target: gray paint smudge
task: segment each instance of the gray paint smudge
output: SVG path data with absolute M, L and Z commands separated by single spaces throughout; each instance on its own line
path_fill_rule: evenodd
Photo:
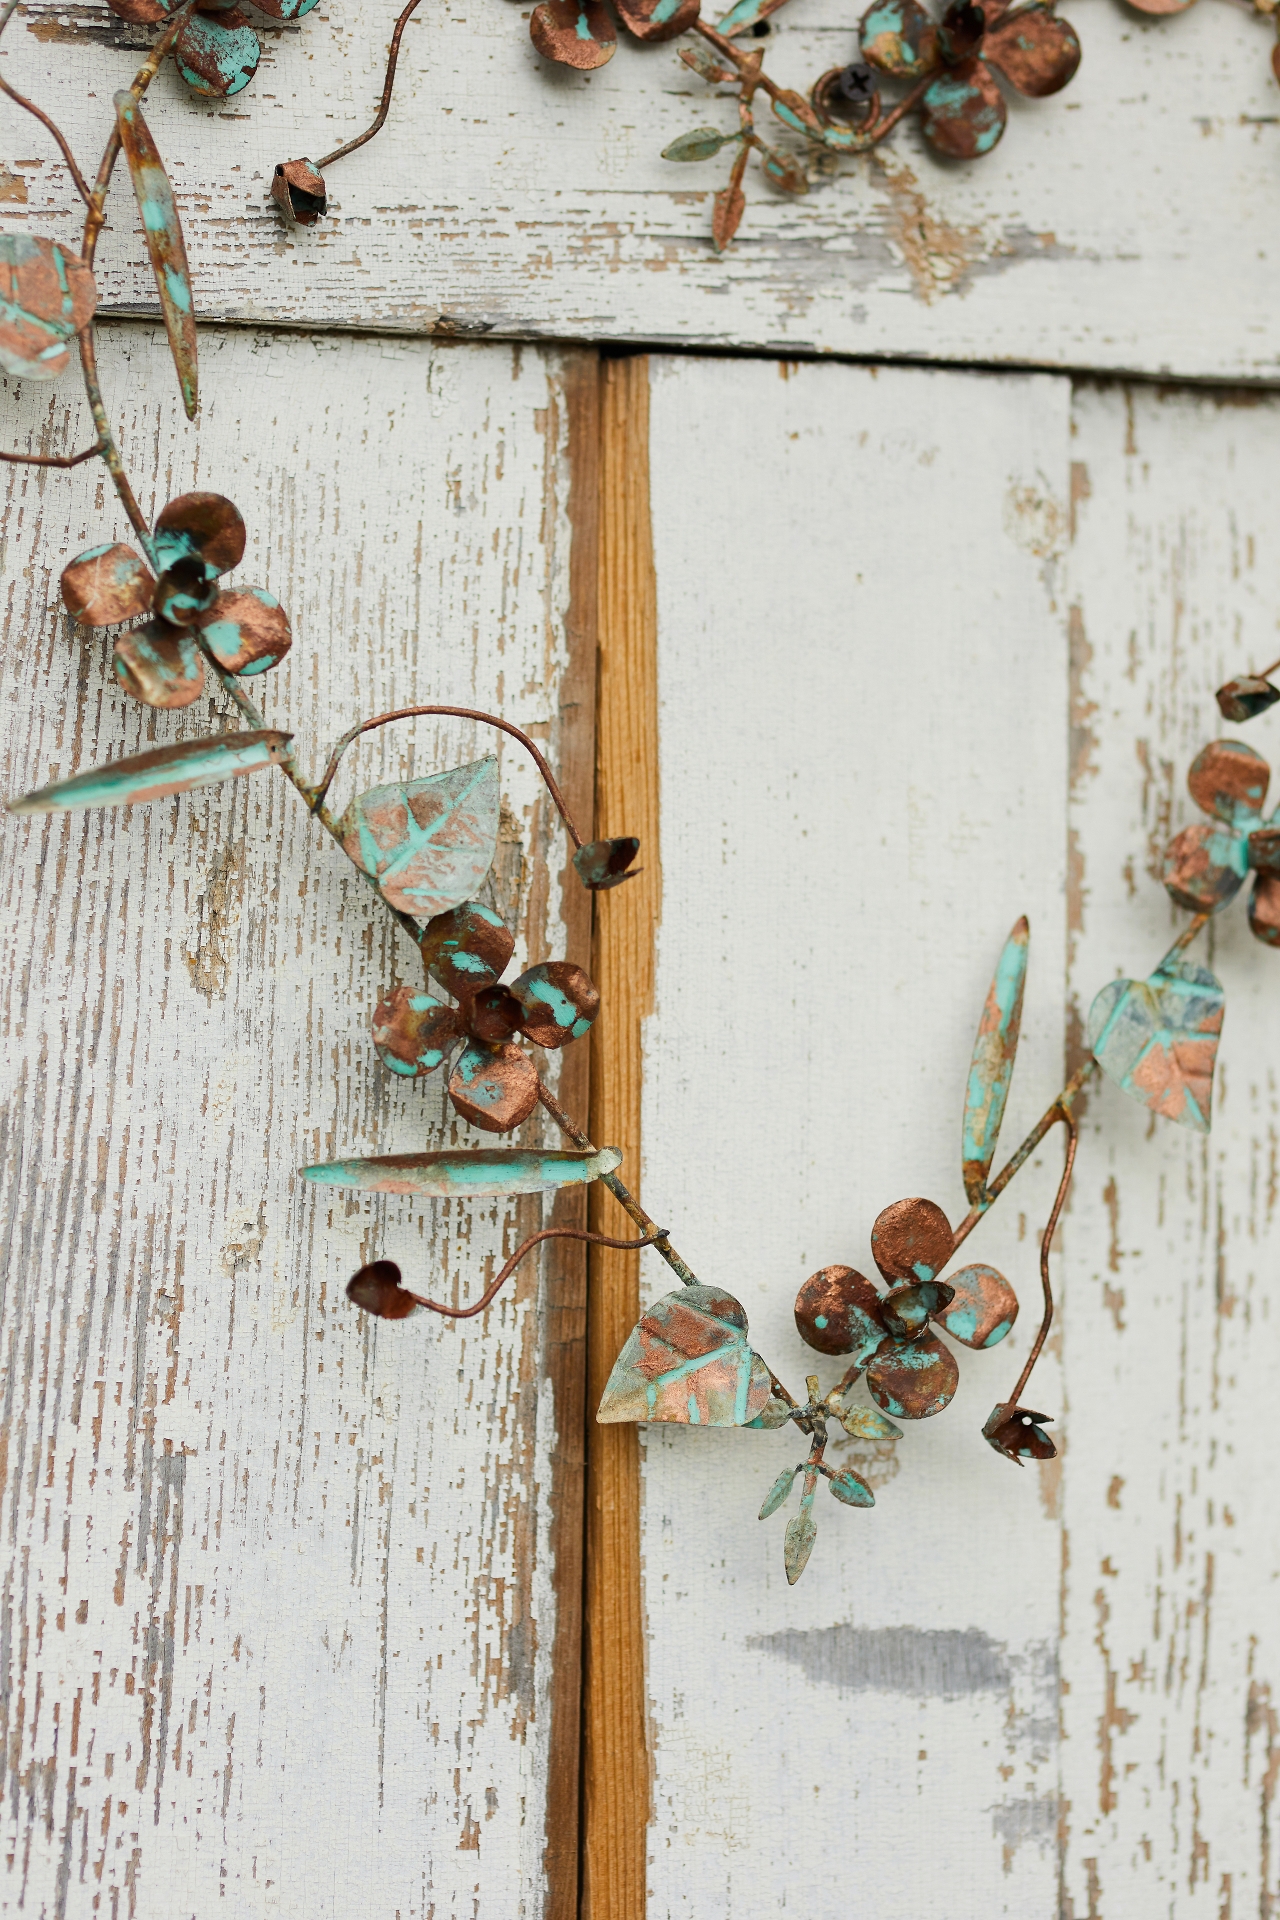
M 951 1698 L 986 1692 L 1004 1692 L 1011 1686 L 1012 1672 L 1006 1647 L 976 1628 L 927 1630 L 910 1627 L 860 1628 L 847 1623 L 811 1630 L 791 1629 L 749 1638 L 747 1645 L 798 1665 L 809 1679 L 845 1692 L 872 1691 Z

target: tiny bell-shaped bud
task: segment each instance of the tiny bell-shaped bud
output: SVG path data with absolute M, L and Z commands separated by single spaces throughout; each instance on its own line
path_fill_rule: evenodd
M 327 196 L 323 177 L 309 160 L 300 157 L 275 166 L 271 189 L 271 197 L 291 223 L 304 226 L 315 224 L 327 211 Z

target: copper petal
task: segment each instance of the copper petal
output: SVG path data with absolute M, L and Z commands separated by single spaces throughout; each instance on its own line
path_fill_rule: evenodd
M 860 29 L 862 57 L 871 65 L 886 73 L 905 78 L 918 78 L 937 61 L 937 28 L 925 9 L 914 0 L 878 0 L 863 16 Z
M 699 15 L 701 0 L 615 0 L 616 9 L 623 23 L 633 36 L 642 41 L 656 42 L 673 38 L 689 30 Z
M 425 927 L 421 943 L 423 962 L 431 976 L 449 991 L 461 997 L 496 982 L 514 952 L 514 939 L 499 917 L 488 908 L 475 901 L 470 901 L 433 917 Z
M 567 962 L 552 962 L 535 965 L 517 977 L 510 988 L 523 1009 L 522 1028 L 533 1044 L 556 1049 L 584 1036 L 588 1032 L 598 1013 L 600 997 L 592 981 L 582 968 Z
M 1280 699 L 1280 691 L 1270 682 L 1258 676 L 1247 675 L 1237 677 L 1218 689 L 1215 697 L 1224 718 L 1235 724 L 1241 724 L 1267 710 Z
M 413 1312 L 418 1304 L 413 1295 L 401 1287 L 401 1271 L 397 1264 L 388 1260 L 381 1260 L 362 1267 L 349 1282 L 346 1289 L 348 1298 L 360 1309 L 375 1316 L 394 1320 L 403 1319 Z
M 867 1386 L 880 1409 L 895 1417 L 915 1420 L 932 1416 L 949 1405 L 958 1384 L 958 1366 L 954 1355 L 933 1334 L 925 1334 L 915 1341 L 897 1347 L 873 1360 L 867 1370 Z
M 996 1346 L 1007 1334 L 1018 1317 L 1018 1301 L 1016 1293 L 1004 1276 L 990 1266 L 974 1264 L 949 1274 L 948 1281 L 953 1293 L 953 1300 L 935 1316 L 949 1335 L 971 1348 L 980 1349 Z
M 515 1128 L 527 1118 L 537 1103 L 539 1082 L 535 1066 L 516 1045 L 504 1045 L 494 1050 L 470 1043 L 457 1060 L 449 1081 L 449 1093 L 460 1116 L 486 1131 L 503 1132 Z
M 292 645 L 289 619 L 275 598 L 262 589 L 253 587 L 220 592 L 198 622 L 205 642 L 224 670 L 243 677 L 255 675 L 276 666 Z
M 1280 826 L 1272 825 L 1249 834 L 1247 845 L 1247 855 L 1249 866 L 1259 873 L 1270 874 L 1280 874 Z
M 858 1272 L 842 1265 L 831 1265 L 813 1274 L 801 1287 L 795 1301 L 795 1321 L 801 1338 L 816 1351 L 834 1355 L 854 1354 L 856 1364 L 863 1367 L 887 1339 L 887 1330 L 880 1311 L 880 1296 L 871 1282 Z
M 540 0 L 529 19 L 532 42 L 539 53 L 556 63 L 581 70 L 600 68 L 613 56 L 617 34 L 607 8 L 598 0 Z
M 292 21 L 303 17 L 317 4 L 317 0 L 254 0 L 255 5 L 259 11 L 273 18 L 285 21 Z
M 1270 770 L 1267 761 L 1245 744 L 1232 740 L 1218 740 L 1205 747 L 1194 761 L 1188 775 L 1188 787 L 1192 797 L 1203 810 L 1226 822 L 1240 825 L 1255 824 L 1265 802 Z
M 14 376 L 42 380 L 56 378 L 69 365 L 71 339 L 91 320 L 97 306 L 97 291 L 91 271 L 73 251 L 47 238 L 20 233 L 0 233 L 0 370 Z
M 881 1303 L 883 1318 L 891 1333 L 898 1339 L 911 1338 L 923 1328 L 931 1316 L 941 1314 L 951 1301 L 954 1291 L 949 1284 L 935 1281 L 911 1282 L 890 1292 Z
M 882 1211 L 873 1225 L 871 1239 L 873 1256 L 881 1273 L 890 1281 L 931 1280 L 950 1256 L 954 1242 L 953 1232 L 942 1209 L 926 1199 L 910 1198 L 894 1203 Z
M 245 551 L 246 535 L 243 519 L 232 501 L 214 492 L 194 491 L 177 497 L 163 508 L 155 523 L 155 542 L 160 565 L 166 567 L 183 554 L 195 552 L 219 575 L 238 565 Z
M 405 1076 L 430 1073 L 440 1066 L 450 1048 L 465 1036 L 460 1012 L 443 1004 L 428 993 L 402 985 L 394 989 L 376 1008 L 372 1025 L 374 1045 L 380 1059 L 392 1071 Z
M 1064 88 L 1078 70 L 1082 49 L 1074 29 L 1046 6 L 1025 7 L 987 33 L 983 47 L 984 57 L 997 68 L 1021 94 L 1032 97 L 1046 97 Z
M 194 92 L 206 98 L 229 98 L 245 88 L 254 75 L 262 52 L 258 36 L 244 15 L 234 8 L 217 17 L 195 13 L 189 15 L 179 31 L 174 48 L 174 60 L 183 79 Z
M 163 709 L 185 708 L 201 695 L 205 671 L 198 645 L 191 634 L 157 622 L 149 622 L 144 626 L 121 634 L 114 643 L 113 662 L 117 678 L 128 693 L 146 705 Z
M 1244 830 L 1204 820 L 1184 829 L 1170 844 L 1164 853 L 1162 879 L 1173 900 L 1193 912 L 1216 912 L 1229 903 L 1245 879 L 1248 861 L 1248 840 Z
M 950 158 L 971 159 L 989 152 L 998 142 L 1006 125 L 1007 109 L 1000 89 L 990 68 L 980 58 L 963 63 L 936 78 L 925 91 L 922 101 L 922 131 L 933 147 Z
M 1252 931 L 1259 940 L 1274 947 L 1280 947 L 1280 875 L 1265 873 L 1257 876 L 1249 905 L 1249 923 Z
M 99 627 L 117 624 L 149 612 L 155 581 L 149 569 L 134 550 L 122 544 L 98 546 L 78 556 L 63 571 L 60 582 L 63 601 L 73 619 L 86 626 Z

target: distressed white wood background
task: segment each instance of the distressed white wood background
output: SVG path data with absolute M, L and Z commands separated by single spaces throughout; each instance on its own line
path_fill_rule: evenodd
M 710 247 L 711 199 L 728 166 L 664 163 L 659 151 L 678 133 L 709 122 L 729 131 L 737 110 L 682 67 L 672 46 L 621 45 L 608 67 L 589 77 L 547 68 L 530 46 L 526 7 L 450 0 L 423 8 L 405 30 L 397 98 L 380 139 L 331 170 L 332 215 L 310 231 L 287 231 L 265 196 L 277 161 L 332 149 L 368 125 L 381 90 L 386 40 L 398 6 L 325 0 L 293 30 L 264 34 L 266 52 L 252 86 L 221 109 L 193 101 L 170 65 L 152 91 L 148 112 L 184 209 L 202 313 L 235 320 L 716 345 L 1272 379 L 1280 368 L 1273 317 L 1280 302 L 1280 94 L 1268 64 L 1273 30 L 1241 7 L 1200 5 L 1178 19 L 1153 22 L 1114 0 L 1066 0 L 1085 49 L 1081 71 L 1064 94 L 1042 103 L 1014 99 L 1003 144 L 973 167 L 938 162 L 907 127 L 876 157 L 841 163 L 800 202 L 774 195 L 753 167 L 744 236 L 723 260 Z M 0 58 L 6 77 L 64 117 L 83 167 L 96 162 L 110 125 L 110 92 L 130 79 L 150 34 L 121 27 L 97 0 L 29 0 L 10 26 Z M 64 167 L 44 130 L 5 103 L 0 147 L 2 222 L 62 234 L 77 231 Z M 767 42 L 769 70 L 781 84 L 808 88 L 823 70 L 853 58 L 859 5 L 847 0 L 791 0 Z M 106 300 L 151 311 L 155 300 L 126 192 L 98 254 Z
M 2 823 L 5 1271 L 0 1698 L 5 1912 L 52 1916 L 486 1916 L 540 1913 L 553 1601 L 547 1539 L 554 1412 L 542 1372 L 536 1262 L 481 1320 L 382 1327 L 350 1309 L 342 1289 L 355 1266 L 385 1250 L 436 1296 L 471 1297 L 530 1219 L 503 1204 L 366 1203 L 303 1186 L 296 1169 L 320 1158 L 466 1140 L 437 1082 L 394 1082 L 373 1059 L 367 1023 L 382 986 L 416 976 L 410 948 L 282 780 L 262 775 L 143 810 Z M 498 707 L 557 749 L 569 570 L 561 359 L 531 350 L 229 332 L 201 337 L 206 407 L 199 434 L 182 423 L 163 336 L 124 326 L 104 333 L 103 372 L 144 502 L 211 485 L 242 503 L 250 545 L 237 579 L 266 584 L 292 613 L 296 645 L 282 669 L 253 683 L 271 722 L 295 728 L 303 766 L 314 766 L 351 715 L 431 699 Z M 85 545 L 128 532 L 101 477 L 85 466 L 71 476 L 5 469 L 2 787 L 6 797 L 144 745 L 209 730 L 207 707 L 156 716 L 124 697 L 107 673 L 109 642 L 74 631 L 56 599 L 59 567 Z M 561 846 L 523 754 L 500 747 L 505 808 L 498 902 L 524 930 L 519 951 L 558 952 Z M 457 764 L 491 745 L 469 723 L 418 721 L 360 745 L 343 784 Z M 3 397 L 7 422 L 36 423 L 47 401 L 30 389 Z
M 1078 393 L 1058 379 L 671 361 L 655 365 L 651 445 L 660 627 L 664 898 L 655 1012 L 647 1037 L 645 1172 L 648 1196 L 697 1270 L 743 1298 L 756 1344 L 791 1385 L 836 1374 L 795 1336 L 790 1303 L 804 1275 L 833 1259 L 868 1268 L 870 1222 L 889 1200 L 922 1192 L 959 1215 L 959 1111 L 973 1030 L 1001 940 L 1023 908 L 1033 925 L 1027 1009 L 1004 1144 L 1011 1149 L 1075 1064 L 1076 1021 L 1107 977 L 1150 967 L 1180 923 L 1148 869 L 1167 836 L 1195 813 L 1182 784 L 1193 752 L 1220 732 L 1213 686 L 1273 650 L 1280 571 L 1266 529 L 1277 406 L 1114 387 Z M 1275 1346 L 1277 1090 L 1280 1031 L 1275 955 L 1250 937 L 1241 907 L 1215 931 L 1213 957 L 1228 990 L 1217 1127 L 1207 1147 L 1106 1088 L 1093 1095 L 1054 1269 L 1066 1310 L 1030 1399 L 1055 1414 L 1061 1460 L 1020 1474 L 989 1451 L 978 1428 L 1014 1378 L 1038 1318 L 1037 1241 L 1061 1160 L 1056 1142 L 1019 1180 L 971 1242 L 1020 1286 L 1025 1316 L 1004 1348 L 961 1356 L 961 1388 L 951 1409 L 870 1460 L 880 1504 L 864 1515 L 819 1497 L 817 1547 L 794 1591 L 782 1574 L 783 1515 L 757 1524 L 758 1502 L 795 1445 L 779 1435 L 647 1434 L 643 1527 L 654 1743 L 650 1916 L 946 1910 L 949 1920 L 1266 1916 L 1280 1899 L 1277 1544 L 1264 1421 Z

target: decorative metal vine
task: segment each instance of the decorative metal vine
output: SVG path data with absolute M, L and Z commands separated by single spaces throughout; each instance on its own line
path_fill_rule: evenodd
M 1280 808 L 1263 817 L 1270 770 L 1260 756 L 1234 739 L 1208 744 L 1190 767 L 1189 789 L 1206 818 L 1178 835 L 1165 853 L 1164 885 L 1192 920 L 1145 980 L 1114 979 L 1095 997 L 1087 1025 L 1090 1054 L 999 1173 L 991 1175 L 1018 1044 L 1029 941 L 1025 919 L 1008 936 L 982 1013 L 964 1100 L 961 1173 L 969 1210 L 956 1228 L 934 1201 L 913 1196 L 885 1207 L 870 1230 L 879 1286 L 847 1265 L 827 1265 L 799 1288 L 796 1327 L 810 1348 L 848 1363 L 826 1393 L 812 1374 L 799 1401 L 749 1343 L 747 1316 L 736 1298 L 698 1279 L 619 1177 L 617 1149 L 597 1146 L 546 1085 L 538 1056 L 583 1038 L 598 1014 L 599 996 L 585 969 L 570 960 L 541 960 L 507 982 L 513 934 L 479 897 L 496 856 L 500 795 L 495 757 L 360 792 L 339 817 L 325 803 L 343 755 L 365 732 L 420 715 L 458 716 L 505 732 L 531 756 L 573 843 L 572 868 L 589 891 L 607 891 L 634 876 L 639 843 L 630 836 L 584 843 L 545 757 L 522 730 L 498 716 L 449 705 L 415 705 L 359 721 L 338 740 L 318 781 L 298 769 L 289 734 L 268 727 L 242 684 L 278 664 L 292 643 L 288 615 L 262 588 L 223 585 L 245 552 L 245 524 L 230 499 L 206 491 L 170 500 L 148 526 L 125 471 L 100 395 L 95 355 L 93 257 L 116 161 L 123 151 L 137 200 L 187 415 L 198 406 L 194 307 L 178 208 L 141 104 L 162 60 L 177 49 L 193 72 L 199 8 L 187 0 L 166 21 L 133 86 L 114 95 L 115 121 L 91 188 L 56 123 L 0 80 L 0 88 L 49 128 L 87 210 L 80 254 L 46 238 L 0 234 L 0 368 L 40 380 L 57 376 L 77 346 L 97 439 L 69 457 L 3 453 L 3 459 L 61 468 L 101 457 L 142 550 L 108 541 L 73 559 L 62 572 L 62 599 L 75 622 L 113 632 L 113 671 L 126 694 L 155 709 L 182 708 L 221 688 L 246 725 L 113 761 L 9 803 L 19 816 L 141 804 L 275 766 L 414 943 L 424 981 L 390 987 L 373 1016 L 372 1046 L 386 1070 L 415 1079 L 446 1068 L 455 1111 L 481 1131 L 510 1135 L 541 1106 L 569 1145 L 355 1156 L 301 1170 L 316 1185 L 435 1198 L 543 1193 L 600 1180 L 641 1233 L 628 1241 L 560 1227 L 529 1235 L 475 1302 L 459 1308 L 408 1289 L 396 1264 L 378 1259 L 353 1276 L 347 1294 L 363 1312 L 398 1321 L 420 1308 L 463 1319 L 482 1312 L 528 1252 L 555 1236 L 657 1251 L 681 1284 L 645 1311 L 616 1361 L 597 1419 L 801 1430 L 808 1456 L 773 1481 L 760 1518 L 779 1509 L 802 1474 L 801 1502 L 785 1533 L 785 1572 L 794 1583 L 813 1550 L 818 1480 L 846 1505 L 874 1505 L 866 1479 L 824 1461 L 830 1422 L 863 1439 L 885 1443 L 949 1405 L 959 1380 L 956 1356 L 937 1331 L 975 1350 L 997 1346 L 1017 1319 L 1018 1295 L 1003 1275 L 980 1263 L 949 1270 L 960 1247 L 1048 1134 L 1060 1124 L 1066 1137 L 1063 1174 L 1040 1244 L 1041 1324 L 1016 1383 L 981 1429 L 992 1448 L 1013 1462 L 1053 1457 L 1048 1418 L 1023 1399 L 1053 1319 L 1049 1253 L 1077 1154 L 1076 1102 L 1098 1068 L 1154 1113 L 1207 1133 L 1225 992 L 1213 973 L 1187 959 L 1189 944 L 1254 874 L 1248 919 L 1257 938 L 1280 948 Z M 1216 696 L 1225 719 L 1240 724 L 1280 701 L 1279 662 L 1225 685 Z M 534 36 L 572 17 L 586 20 L 595 49 L 608 46 L 597 0 L 576 16 L 568 0 L 542 0 Z M 627 24 L 661 38 L 681 16 L 670 0 L 656 0 L 648 15 L 618 0 Z M 1064 58 L 1059 26 L 1039 4 L 1027 58 Z M 398 20 L 378 120 L 347 152 L 377 132 L 389 105 L 399 38 L 416 0 Z M 884 0 L 902 38 L 916 0 Z M 111 0 L 117 11 L 136 19 L 160 0 Z M 941 58 L 954 9 L 929 45 Z M 749 17 L 758 21 L 782 0 L 764 0 Z M 303 190 L 285 171 L 284 200 Z M 224 10 L 213 25 L 240 32 Z M 694 22 L 714 45 L 728 40 Z

